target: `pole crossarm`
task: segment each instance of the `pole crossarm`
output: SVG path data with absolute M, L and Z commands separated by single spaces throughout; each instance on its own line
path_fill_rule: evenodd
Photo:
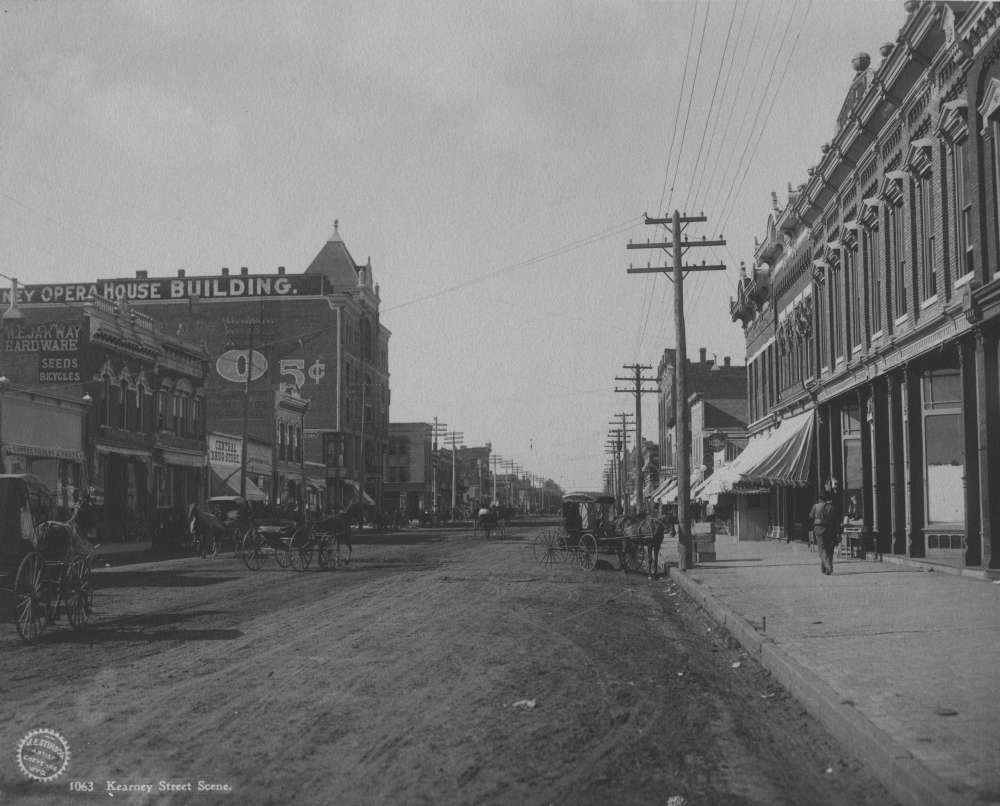
M 679 248 L 683 250 L 693 247 L 716 246 L 725 246 L 727 242 L 723 239 L 716 239 L 712 240 L 702 239 L 704 240 L 669 242 L 657 242 L 649 241 L 645 243 L 628 243 L 626 248 L 631 250 L 638 249 L 670 249 Z
M 645 225 L 659 225 L 672 224 L 675 220 L 673 217 L 667 218 L 653 218 L 644 212 Z M 695 216 L 677 215 L 677 221 L 680 223 L 690 223 L 705 222 L 709 219 L 703 214 Z
M 726 264 L 704 264 L 686 264 L 681 266 L 682 272 L 699 271 L 712 271 L 727 270 Z M 673 271 L 672 267 L 664 265 L 663 267 L 658 267 L 648 266 L 644 268 L 630 266 L 625 272 L 629 274 L 662 273 Z

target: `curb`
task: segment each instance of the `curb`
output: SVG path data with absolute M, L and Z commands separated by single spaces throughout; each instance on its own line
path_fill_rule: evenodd
M 699 583 L 671 567 L 668 575 L 721 626 L 728 630 L 781 684 L 795 699 L 874 774 L 901 803 L 913 806 L 973 804 L 976 796 L 959 792 L 913 757 L 905 747 L 859 712 L 820 677 L 796 663 L 754 625 L 699 587 Z
M 1000 580 L 1000 572 L 991 569 L 987 570 L 952 566 L 905 557 L 893 555 L 883 555 L 884 561 L 899 565 L 915 568 L 925 571 L 958 576 L 982 581 L 991 582 Z

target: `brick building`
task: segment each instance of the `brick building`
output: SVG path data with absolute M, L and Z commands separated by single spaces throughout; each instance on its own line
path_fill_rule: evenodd
M 746 444 L 747 375 L 745 366 L 732 364 L 730 357 L 724 357 L 721 364 L 714 358 L 708 358 L 707 348 L 700 348 L 698 361 L 688 359 L 687 374 L 688 403 L 690 411 L 691 480 L 693 486 L 711 475 L 716 464 L 732 460 Z M 659 484 L 647 494 L 653 504 L 671 504 L 676 501 L 677 489 L 676 422 L 675 383 L 676 349 L 666 348 L 656 369 L 660 392 L 658 398 Z
M 865 53 L 853 59 L 855 73 L 829 142 L 819 146 L 818 161 L 782 207 L 775 196 L 753 269 L 743 275 L 730 309 L 746 330 L 751 442 L 737 466 L 736 489 L 745 484 L 763 499 L 771 527 L 800 531 L 821 480 L 832 476 L 842 481 L 844 506 L 853 516 L 850 529 L 886 553 L 933 558 L 962 565 L 996 567 L 1000 559 L 1000 499 L 989 493 L 1000 478 L 1000 447 L 995 426 L 1000 409 L 1000 271 L 1000 41 L 996 3 L 905 3 L 907 14 L 895 42 L 883 45 L 876 67 Z
M 40 288 L 28 286 L 22 303 L 10 308 L 4 318 L 0 366 L 4 375 L 20 387 L 78 400 L 88 395 L 83 452 L 78 455 L 71 425 L 62 424 L 52 433 L 68 439 L 61 453 L 36 442 L 53 437 L 38 430 L 51 417 L 39 409 L 34 427 L 21 432 L 27 439 L 24 445 L 7 429 L 6 467 L 35 471 L 59 494 L 61 507 L 69 506 L 68 490 L 88 487 L 103 515 L 102 538 L 110 541 L 146 538 L 155 527 L 176 515 L 176 508 L 199 498 L 205 486 L 205 405 L 206 355 L 200 346 L 126 304 L 86 294 L 78 304 L 27 302 Z M 45 450 L 63 465 L 40 470 Z
M 175 341 L 199 345 L 209 360 L 202 397 L 194 396 L 180 380 L 181 411 L 165 413 L 183 426 L 197 416 L 203 457 L 206 431 L 241 436 L 245 428 L 250 442 L 262 443 L 277 451 L 268 495 L 275 501 L 290 490 L 299 495 L 311 488 L 314 502 L 321 486 L 323 503 L 337 509 L 359 499 L 371 506 L 380 496 L 387 441 L 389 400 L 388 343 L 390 333 L 379 321 L 380 296 L 370 263 L 355 263 L 334 225 L 333 234 L 303 273 L 250 274 L 246 267 L 235 274 L 224 267 L 219 275 L 190 277 L 180 270 L 176 277 L 152 278 L 138 270 L 135 277 L 70 284 L 27 285 L 18 290 L 18 306 L 26 315 L 59 321 L 76 307 L 119 304 L 119 311 L 128 310 L 138 323 L 156 320 Z M 294 402 L 279 405 L 276 396 L 292 387 L 304 403 L 300 425 L 289 430 L 291 415 L 280 415 L 278 411 L 297 408 Z M 125 383 L 151 396 L 151 389 L 131 367 Z M 129 348 L 152 365 L 157 360 L 142 339 Z M 102 375 L 89 366 L 83 374 L 88 382 Z M 128 337 L 144 331 L 129 324 Z M 176 460 L 179 450 L 165 444 Z M 111 383 L 120 383 L 120 377 L 108 375 Z M 8 303 L 11 293 L 5 290 L 2 299 Z M 125 445 L 132 451 L 152 450 Z M 326 468 L 321 479 L 317 467 Z

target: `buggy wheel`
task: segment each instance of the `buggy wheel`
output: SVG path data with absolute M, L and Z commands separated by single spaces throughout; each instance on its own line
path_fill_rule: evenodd
M 586 570 L 591 570 L 596 566 L 598 546 L 597 541 L 594 535 L 588 533 L 581 535 L 578 552 L 578 558 L 580 566 Z
M 543 565 L 551 565 L 559 561 L 559 549 L 556 538 L 552 531 L 547 530 L 540 533 L 535 539 L 533 545 L 533 551 L 536 561 Z
M 291 567 L 300 572 L 305 571 L 311 563 L 312 557 L 312 550 L 308 548 L 291 548 L 288 552 L 288 557 Z
M 331 552 L 328 541 L 321 541 L 316 551 L 317 563 L 318 567 L 325 570 L 330 567 L 335 567 L 336 563 L 335 559 L 335 555 Z
M 35 641 L 41 634 L 47 625 L 48 598 L 44 580 L 45 563 L 43 557 L 36 552 L 31 552 L 23 558 L 16 573 L 14 588 L 15 600 L 16 628 L 18 633 L 25 642 Z
M 275 545 L 265 549 L 272 552 L 275 560 L 279 567 L 286 570 L 290 564 L 290 552 L 287 546 L 284 546 L 280 548 Z
M 260 536 L 254 531 L 250 530 L 244 535 L 242 556 L 244 563 L 249 570 L 257 571 L 261 569 L 264 563 L 265 557 L 262 551 Z
M 91 570 L 89 562 L 86 558 L 78 558 L 69 565 L 66 573 L 64 599 L 66 606 L 68 618 L 73 628 L 81 629 L 87 626 L 93 613 L 93 590 L 91 584 Z
M 290 566 L 300 572 L 307 569 L 311 561 L 313 552 L 310 532 L 304 527 L 299 527 L 292 535 L 288 544 L 288 558 Z

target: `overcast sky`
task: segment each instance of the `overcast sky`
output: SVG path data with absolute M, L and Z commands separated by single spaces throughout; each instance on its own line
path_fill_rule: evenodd
M 744 361 L 743 333 L 728 315 L 741 261 L 752 263 L 754 238 L 763 232 L 774 190 L 784 205 L 789 182 L 799 185 L 829 139 L 852 76 L 851 56 L 866 50 L 877 67 L 881 43 L 894 40 L 906 17 L 902 2 L 765 0 L 730 2 L 417 2 L 190 2 L 13 1 L 0 6 L 0 272 L 28 284 L 134 275 L 217 274 L 221 266 L 302 272 L 330 235 L 335 221 L 356 262 L 371 258 L 382 299 L 382 321 L 391 331 L 392 421 L 431 421 L 435 415 L 472 445 L 492 441 L 497 453 L 570 489 L 600 486 L 608 424 L 616 412 L 633 410 L 633 397 L 612 391 L 625 363 L 656 366 L 664 348 L 675 344 L 671 286 L 661 275 L 626 275 L 629 263 L 663 262 L 663 253 L 625 250 L 627 242 L 662 234 L 642 224 L 643 212 L 704 211 L 710 221 L 688 232 L 728 240 L 725 248 L 692 250 L 689 260 L 727 263 L 728 271 L 690 275 L 685 286 L 688 349 Z M 644 409 L 644 433 L 655 439 L 656 407 L 651 394 Z

